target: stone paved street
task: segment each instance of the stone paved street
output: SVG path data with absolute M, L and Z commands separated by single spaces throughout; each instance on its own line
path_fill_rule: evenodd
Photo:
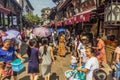
M 68 55 L 64 58 L 62 58 L 58 56 L 56 56 L 56 59 L 55 64 L 52 65 L 52 71 L 51 80 L 65 80 L 64 72 L 69 69 L 70 58 L 70 54 Z M 25 62 L 26 70 L 26 71 L 21 72 L 18 76 L 18 80 L 29 80 L 29 75 L 27 73 L 27 64 L 29 63 Z M 38 80 L 43 80 L 41 76 L 41 72 L 40 74 L 40 79 Z M 25 59 L 27 56 L 28 55 L 24 55 Z
M 65 80 L 64 71 L 65 73 L 65 71 L 70 69 L 69 66 L 70 62 L 71 54 L 66 54 L 68 55 L 64 58 L 65 57 L 60 57 L 56 55 L 55 56 L 56 59 L 55 64 L 52 64 L 52 69 L 51 80 Z M 25 54 L 26 52 L 25 53 L 26 49 L 26 45 L 24 43 L 21 50 L 21 54 L 22 53 L 25 55 L 23 56 L 26 60 L 24 64 L 25 66 L 25 70 L 18 74 L 18 80 L 29 80 L 29 74 L 27 72 L 27 66 L 28 64 L 27 59 L 27 55 Z M 104 63 L 104 68 L 101 68 L 105 70 L 108 76 L 108 79 L 106 80 L 112 80 L 111 76 L 110 78 L 111 75 L 109 70 L 109 66 L 105 64 Z M 40 72 L 39 76 L 40 76 L 39 80 L 44 80 L 42 77 L 41 73 L 41 69 Z

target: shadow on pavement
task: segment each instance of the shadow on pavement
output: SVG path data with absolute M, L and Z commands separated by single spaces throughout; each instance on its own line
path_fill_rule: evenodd
M 30 80 L 29 77 L 30 76 L 26 76 L 20 79 L 18 80 Z
M 53 74 L 51 75 L 50 80 L 59 80 L 59 76 L 55 73 L 51 73 Z M 25 76 L 22 78 L 18 80 L 30 80 L 29 77 L 30 76 Z M 41 75 L 38 80 L 44 80 L 44 79 Z
M 55 73 L 51 73 L 53 74 L 51 75 L 50 80 L 59 80 L 59 76 Z M 44 79 L 41 75 L 39 79 L 40 80 L 44 80 Z
M 56 73 L 52 73 L 51 78 L 50 80 L 59 80 L 59 77 Z

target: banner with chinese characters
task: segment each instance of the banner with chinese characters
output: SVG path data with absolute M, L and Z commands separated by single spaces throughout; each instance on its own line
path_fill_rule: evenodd
M 70 18 L 65 20 L 64 23 L 65 25 L 69 25 L 80 22 L 86 22 L 90 21 L 90 17 L 91 11 L 86 11 L 88 12 L 84 12 L 74 16 L 75 17 Z

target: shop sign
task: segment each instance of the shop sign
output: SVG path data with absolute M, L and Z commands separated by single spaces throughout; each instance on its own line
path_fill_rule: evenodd
M 65 26 L 66 25 L 69 25 L 80 22 L 85 22 L 90 21 L 90 16 L 91 12 L 84 12 L 86 13 L 81 13 L 77 15 L 76 15 L 73 17 L 64 21 Z
M 64 21 L 64 24 L 67 25 L 69 24 L 69 20 L 68 19 Z
M 17 17 L 15 16 L 13 16 L 13 25 L 17 25 Z
M 74 18 L 70 18 L 68 21 L 68 24 L 71 24 L 69 25 L 74 24 Z
M 79 14 L 74 17 L 74 22 L 85 22 L 90 21 L 90 12 L 86 12 L 88 13 L 83 13 Z

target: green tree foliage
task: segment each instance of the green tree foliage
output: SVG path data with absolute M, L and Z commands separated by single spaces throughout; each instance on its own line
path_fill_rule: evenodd
M 39 15 L 35 15 L 31 13 L 27 13 L 29 14 L 24 15 L 24 18 L 27 23 L 34 24 L 38 24 L 40 20 L 41 19 L 37 16 Z

